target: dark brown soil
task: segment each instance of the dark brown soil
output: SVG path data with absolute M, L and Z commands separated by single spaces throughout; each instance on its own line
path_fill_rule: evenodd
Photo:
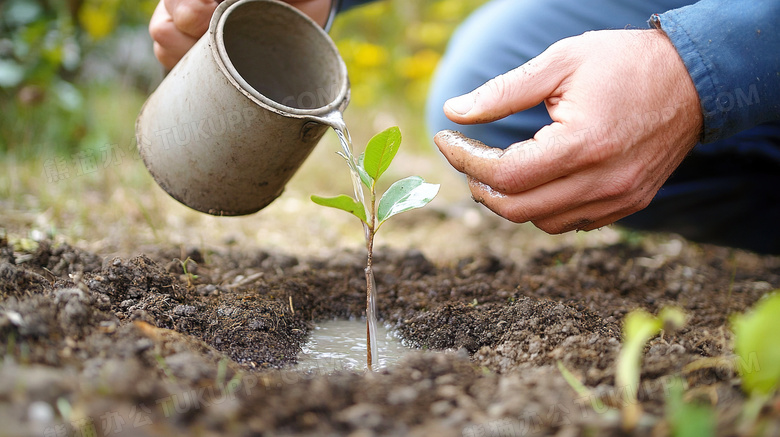
M 279 253 L 230 251 L 207 253 L 160 248 L 129 259 L 107 259 L 69 247 L 42 242 L 33 253 L 16 250 L 4 239 L 0 241 L 0 397 L 0 435 L 116 435 L 139 436 L 202 435 L 450 435 L 479 436 L 550 435 L 621 435 L 619 416 L 622 388 L 613 386 L 622 318 L 635 307 L 654 312 L 670 304 L 683 308 L 690 317 L 685 327 L 650 340 L 644 354 L 639 397 L 644 411 L 636 435 L 666 435 L 669 431 L 663 407 L 677 375 L 684 379 L 688 397 L 716 405 L 719 435 L 737 434 L 737 415 L 744 402 L 735 370 L 724 365 L 685 367 L 703 357 L 723 358 L 722 363 L 732 362 L 729 315 L 746 309 L 780 284 L 780 259 L 712 246 L 698 246 L 676 240 L 648 249 L 623 244 L 593 249 L 573 249 L 539 253 L 523 266 L 486 254 L 463 260 L 452 266 L 442 266 L 414 251 L 379 250 L 375 257 L 379 315 L 409 344 L 419 349 L 388 369 L 372 373 L 345 371 L 329 374 L 295 371 L 294 362 L 315 321 L 362 316 L 365 307 L 364 254 L 344 252 L 325 259 L 302 259 Z M 565 381 L 556 366 L 559 361 L 590 389 L 591 395 L 577 394 Z M 780 429 L 780 398 L 761 414 L 770 433 Z

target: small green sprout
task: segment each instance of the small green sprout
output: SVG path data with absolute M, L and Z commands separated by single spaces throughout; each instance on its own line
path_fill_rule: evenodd
M 587 397 L 591 396 L 591 392 L 578 378 L 567 369 L 561 360 L 557 360 L 556 364 L 559 371 L 562 375 L 564 379 L 575 392 L 581 397 Z
M 659 315 L 655 317 L 643 310 L 634 310 L 625 317 L 623 328 L 623 346 L 617 359 L 616 380 L 616 387 L 625 389 L 626 397 L 622 414 L 623 430 L 630 431 L 634 429 L 641 415 L 642 411 L 637 399 L 637 393 L 639 386 L 642 353 L 646 343 L 661 332 L 665 327 L 678 328 L 684 324 L 686 317 L 682 310 L 675 308 L 665 308 L 660 311 Z
M 716 435 L 715 427 L 717 422 L 714 409 L 710 406 L 706 404 L 693 401 L 688 403 L 684 399 L 684 383 L 678 375 L 677 383 L 671 384 L 669 401 L 666 406 L 666 415 L 671 431 L 671 435 L 675 437 L 688 437 L 711 436 Z
M 745 362 L 755 357 L 760 366 L 757 370 L 741 368 L 742 388 L 748 394 L 772 394 L 780 385 L 780 331 L 780 292 L 766 298 L 757 304 L 753 310 L 742 315 L 737 315 L 732 318 L 732 326 L 735 337 L 735 353 Z
M 195 282 L 199 277 L 199 276 L 189 271 L 188 267 L 188 263 L 192 263 L 193 265 L 197 265 L 196 262 L 189 257 L 187 257 L 184 261 L 179 260 L 181 266 L 187 281 L 187 288 L 189 289 L 193 287 Z
M 356 216 L 363 224 L 365 232 L 367 255 L 366 273 L 367 291 L 367 324 L 370 324 L 370 317 L 373 313 L 371 306 L 374 287 L 372 264 L 373 248 L 375 235 L 383 223 L 396 214 L 425 206 L 438 194 L 439 185 L 427 183 L 419 176 L 411 176 L 400 180 L 392 184 L 377 202 L 377 182 L 387 169 L 394 158 L 401 144 L 401 133 L 398 127 L 392 127 L 372 137 L 362 154 L 356 160 L 347 147 L 339 153 L 346 161 L 351 171 L 359 177 L 360 181 L 369 191 L 368 199 L 356 199 L 347 195 L 332 197 L 311 196 L 312 201 L 320 205 L 340 209 Z M 367 356 L 368 370 L 372 368 L 371 338 L 369 334 L 367 340 Z
M 12 240 L 12 245 L 14 252 L 33 253 L 37 251 L 39 247 L 39 243 L 33 239 L 27 238 L 21 238 Z
M 756 305 L 752 311 L 732 317 L 731 323 L 735 338 L 735 352 L 743 363 L 755 361 L 758 366 L 737 366 L 742 380 L 742 389 L 749 397 L 743 409 L 740 426 L 744 431 L 755 424 L 762 408 L 780 386 L 780 325 L 780 290 L 776 290 L 775 293 L 765 298 Z

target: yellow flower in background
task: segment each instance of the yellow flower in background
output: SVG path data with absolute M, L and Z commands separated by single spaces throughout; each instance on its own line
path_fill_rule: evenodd
M 430 49 L 422 49 L 413 54 L 411 57 L 401 59 L 398 67 L 399 73 L 404 77 L 411 80 L 428 79 L 434 71 L 441 57 L 439 53 Z
M 386 48 L 378 45 L 354 39 L 345 39 L 337 42 L 337 47 L 348 69 L 352 90 L 352 104 L 359 106 L 369 106 L 374 103 L 392 77 L 388 75 L 386 67 L 390 62 L 390 55 Z
M 384 66 L 387 62 L 389 56 L 387 50 L 383 47 L 375 44 L 367 43 L 360 43 L 356 48 L 354 62 L 358 68 L 374 68 Z
M 83 28 L 93 40 L 99 40 L 111 34 L 116 29 L 117 10 L 118 2 L 114 1 L 107 1 L 97 2 L 93 1 L 83 4 L 78 13 L 79 22 Z

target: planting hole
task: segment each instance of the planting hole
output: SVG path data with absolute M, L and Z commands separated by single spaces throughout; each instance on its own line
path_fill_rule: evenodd
M 309 341 L 304 345 L 303 350 L 299 356 L 297 368 L 301 370 L 314 370 L 327 372 L 342 370 L 363 370 L 366 366 L 366 320 L 358 319 L 356 320 L 338 320 L 322 322 L 316 325 L 311 334 Z M 374 369 L 387 367 L 397 362 L 403 355 L 411 350 L 401 344 L 400 340 L 394 333 L 378 323 L 377 328 L 378 362 L 374 362 Z

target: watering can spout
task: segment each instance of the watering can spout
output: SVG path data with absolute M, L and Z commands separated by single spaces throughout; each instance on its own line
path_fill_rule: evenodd
M 209 30 L 171 71 L 143 106 L 136 124 L 136 134 L 142 159 L 156 182 L 171 196 L 193 209 L 215 215 L 241 215 L 253 213 L 265 207 L 281 194 L 285 186 L 329 127 L 343 126 L 342 112 L 349 103 L 349 83 L 345 65 L 331 39 L 320 26 L 288 4 L 274 0 L 226 0 L 218 6 L 211 20 Z
M 346 125 L 344 120 L 342 110 L 335 110 L 328 113 L 321 117 L 316 118 L 317 121 L 322 124 L 332 128 L 337 131 L 342 131 L 346 130 Z

